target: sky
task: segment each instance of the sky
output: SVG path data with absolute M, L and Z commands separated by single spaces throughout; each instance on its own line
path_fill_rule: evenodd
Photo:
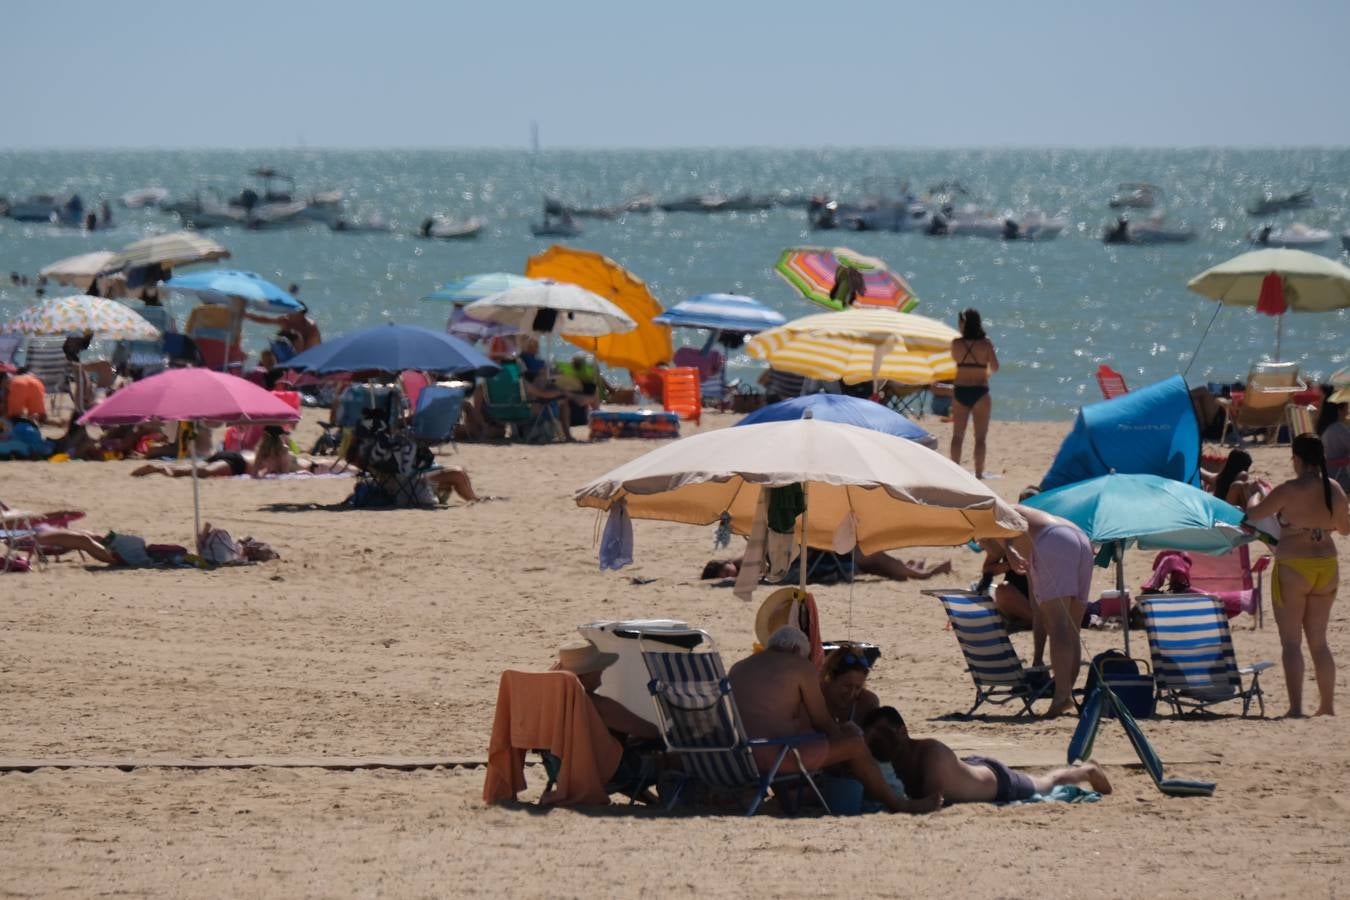
M 534 120 L 544 147 L 625 147 L 1350 146 L 1350 119 L 1342 99 L 1350 82 L 1350 4 L 1342 0 L 1126 0 L 1122 2 L 907 0 L 730 0 L 513 2 L 500 0 L 309 0 L 186 0 L 21 0 L 5 6 L 6 74 L 0 86 L 3 148 L 527 147 Z

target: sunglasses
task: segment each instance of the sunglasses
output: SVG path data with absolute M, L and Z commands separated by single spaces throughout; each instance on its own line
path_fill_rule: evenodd
M 841 667 L 846 666 L 858 666 L 866 671 L 870 671 L 870 663 L 865 655 L 856 655 L 852 652 L 848 652 L 843 655 L 841 659 Z

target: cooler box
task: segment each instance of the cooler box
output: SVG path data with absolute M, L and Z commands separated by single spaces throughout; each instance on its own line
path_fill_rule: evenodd
M 620 703 L 633 713 L 659 727 L 655 706 L 647 687 L 649 676 L 639 648 L 638 636 L 642 638 L 643 648 L 668 652 L 690 652 L 708 640 L 704 634 L 683 621 L 671 620 L 630 620 L 598 622 L 578 626 L 578 631 L 601 651 L 618 655 L 618 661 L 604 671 L 598 693 Z
M 654 439 L 679 437 L 679 418 L 676 413 L 644 410 L 632 411 L 594 410 L 589 415 L 590 438 L 594 440 L 610 438 L 641 438 Z

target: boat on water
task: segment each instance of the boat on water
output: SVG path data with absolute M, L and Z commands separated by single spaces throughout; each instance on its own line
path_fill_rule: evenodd
M 1117 193 L 1111 197 L 1108 203 L 1109 208 L 1116 209 L 1126 208 L 1145 209 L 1152 209 L 1155 205 L 1157 196 L 1161 193 L 1161 189 L 1154 185 L 1142 182 L 1121 183 L 1117 188 Z
M 381 217 L 373 216 L 366 218 L 348 218 L 339 216 L 328 224 L 331 231 L 347 234 L 387 233 L 392 231 L 392 226 Z
M 485 223 L 478 216 L 463 220 L 452 219 L 444 216 L 428 217 L 423 221 L 417 233 L 418 237 L 443 240 L 451 240 L 472 239 L 477 237 L 483 229 Z
M 1119 217 L 1116 223 L 1107 226 L 1102 237 L 1103 242 L 1109 244 L 1123 244 L 1144 245 L 1186 243 L 1194 240 L 1197 236 L 1196 230 L 1184 225 L 1166 225 L 1163 214 L 1158 214 L 1145 220 L 1137 222 L 1131 221 L 1125 216 Z
M 1350 230 L 1342 233 L 1341 238 L 1342 247 L 1345 252 L 1350 252 Z
M 1310 208 L 1316 205 L 1311 188 L 1307 188 L 1284 196 L 1276 195 L 1269 191 L 1265 192 L 1253 205 L 1247 208 L 1248 214 L 1255 216 L 1272 214 L 1284 211 Z
M 1268 223 L 1248 231 L 1248 240 L 1255 245 L 1282 248 L 1294 248 L 1318 246 L 1325 244 L 1332 239 L 1332 234 L 1329 230 L 1314 228 L 1302 223 L 1293 223 L 1287 226 L 1278 226 Z
M 6 214 L 9 218 L 22 222 L 47 223 L 68 226 L 79 226 L 84 224 L 85 212 L 83 201 L 78 194 L 73 194 L 68 197 L 58 197 L 51 195 L 39 194 L 11 203 Z
M 968 204 L 958 209 L 946 207 L 931 216 L 924 232 L 932 236 L 970 236 L 1009 241 L 1014 240 L 1050 240 L 1058 236 L 1068 225 L 1067 218 L 1049 216 L 1036 209 L 1019 215 L 1010 211 L 998 215 L 978 209 L 974 204 Z
M 133 209 L 158 206 L 168 200 L 170 195 L 167 189 L 160 187 L 149 187 L 129 191 L 120 196 L 120 202 L 124 207 Z

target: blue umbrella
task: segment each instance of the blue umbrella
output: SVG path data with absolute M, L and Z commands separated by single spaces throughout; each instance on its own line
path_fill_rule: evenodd
M 499 366 L 466 342 L 450 335 L 419 327 L 390 323 L 337 337 L 299 354 L 277 367 L 321 374 L 374 372 L 391 373 L 412 370 L 461 375 L 491 375 L 499 370 Z
M 1069 520 L 1081 528 L 1092 541 L 1110 549 L 1117 566 L 1117 589 L 1124 592 L 1123 549 L 1132 542 L 1142 549 L 1175 549 L 1219 555 L 1253 539 L 1253 535 L 1239 528 L 1245 514 L 1241 510 L 1191 485 L 1156 475 L 1112 473 L 1050 490 L 1031 497 L 1023 504 Z M 1128 616 L 1125 616 L 1125 651 L 1129 652 Z
M 853 425 L 911 440 L 930 449 L 936 449 L 937 439 L 909 419 L 876 402 L 845 395 L 819 393 L 787 399 L 768 405 L 748 415 L 735 425 L 746 425 L 803 418 L 807 410 L 816 419 Z
M 262 312 L 275 313 L 284 313 L 304 310 L 305 306 L 297 299 L 275 284 L 252 272 L 226 269 L 214 269 L 177 276 L 163 283 L 168 288 L 197 294 L 203 301 L 211 303 L 223 303 L 227 298 L 236 297 L 243 299 L 251 309 Z
M 420 298 L 424 301 L 469 302 L 490 296 L 531 283 L 533 279 L 524 276 L 507 273 L 486 273 L 463 277 L 445 284 L 432 293 Z
M 672 326 L 698 328 L 745 333 L 756 333 L 785 324 L 786 317 L 748 296 L 720 293 L 710 293 L 696 296 L 680 303 L 653 319 L 654 323 Z

